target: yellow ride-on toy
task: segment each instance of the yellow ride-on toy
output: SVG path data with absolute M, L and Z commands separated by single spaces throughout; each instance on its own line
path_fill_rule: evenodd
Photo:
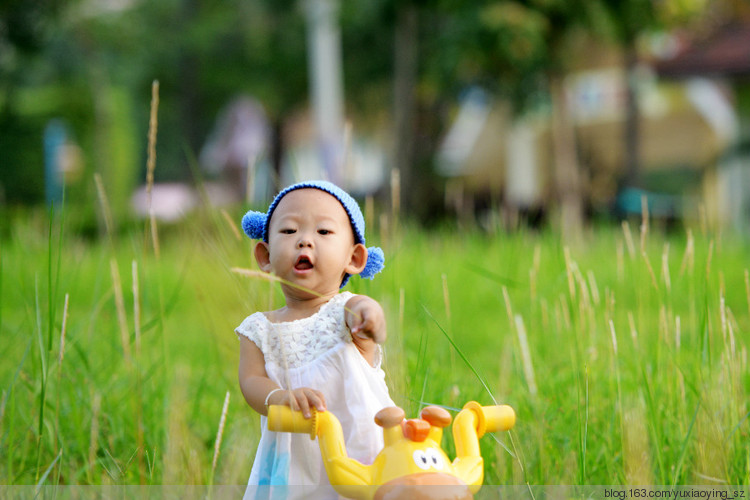
M 268 412 L 268 430 L 309 434 L 312 439 L 318 438 L 323 460 L 328 477 L 336 492 L 344 497 L 363 500 L 430 499 L 440 498 L 469 499 L 482 487 L 484 472 L 483 461 L 478 440 L 487 432 L 511 430 L 515 423 L 515 411 L 508 405 L 483 406 L 473 401 L 465 405 L 456 417 L 452 428 L 457 457 L 451 462 L 440 446 L 443 429 L 451 423 L 451 414 L 441 407 L 429 406 L 422 410 L 419 419 L 405 419 L 404 411 L 397 407 L 386 408 L 375 414 L 375 422 L 383 428 L 384 447 L 371 465 L 365 465 L 347 455 L 341 426 L 337 418 L 331 412 L 316 412 L 313 407 L 311 418 L 305 419 L 299 411 L 293 411 L 287 406 L 270 406 Z

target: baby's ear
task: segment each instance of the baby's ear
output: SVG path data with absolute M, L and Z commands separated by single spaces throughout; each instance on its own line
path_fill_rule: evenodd
M 261 270 L 265 272 L 271 272 L 270 256 L 270 252 L 269 247 L 267 243 L 263 241 L 259 241 L 255 246 L 254 250 L 254 254 L 257 262 Z
M 350 262 L 344 271 L 351 275 L 356 275 L 362 272 L 366 266 L 368 255 L 366 247 L 362 243 L 358 243 L 353 246 Z

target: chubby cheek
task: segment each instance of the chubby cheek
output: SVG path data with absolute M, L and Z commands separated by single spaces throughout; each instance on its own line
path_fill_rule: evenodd
M 275 269 L 279 269 L 293 266 L 293 258 L 289 252 L 280 251 L 275 254 L 276 255 L 272 254 L 271 260 L 272 264 Z
M 271 266 L 273 270 L 277 270 L 282 268 L 289 263 L 292 257 L 289 251 L 282 245 L 276 244 L 275 246 L 272 241 L 269 247 L 269 259 Z

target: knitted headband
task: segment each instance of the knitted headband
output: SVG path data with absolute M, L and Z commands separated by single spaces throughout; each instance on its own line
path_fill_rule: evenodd
M 243 216 L 242 225 L 244 232 L 251 238 L 268 242 L 268 232 L 271 218 L 276 208 L 283 197 L 290 192 L 298 189 L 309 188 L 319 189 L 333 196 L 341 203 L 349 218 L 354 235 L 355 243 L 365 244 L 365 221 L 359 206 L 351 196 L 339 187 L 327 181 L 314 180 L 302 182 L 289 186 L 278 193 L 270 205 L 267 213 L 249 211 Z M 361 277 L 371 279 L 384 268 L 384 253 L 380 247 L 367 247 L 368 256 L 366 266 L 360 274 Z M 345 287 L 350 275 L 346 273 L 339 288 Z

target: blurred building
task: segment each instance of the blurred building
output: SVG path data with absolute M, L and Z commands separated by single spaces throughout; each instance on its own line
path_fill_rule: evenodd
M 742 84 L 750 73 L 750 28 L 733 27 L 698 46 L 687 45 L 667 62 L 642 63 L 635 74 L 639 113 L 639 148 L 640 192 L 656 201 L 652 215 L 667 217 L 690 217 L 707 216 L 710 222 L 750 231 L 750 208 L 750 163 L 747 127 L 750 115 L 743 116 Z M 502 206 L 506 213 L 527 213 L 545 209 L 553 193 L 551 182 L 553 169 L 548 111 L 543 110 L 519 118 L 511 115 L 510 106 L 477 89 L 472 89 L 461 97 L 453 124 L 444 138 L 437 157 L 438 172 L 448 178 L 447 201 L 459 211 L 472 211 L 487 198 Z M 624 131 L 626 98 L 626 74 L 613 50 L 599 47 L 588 59 L 589 67 L 582 67 L 568 75 L 565 85 L 585 187 L 586 204 L 595 212 L 609 212 L 619 205 L 621 212 L 640 210 L 640 193 L 628 200 L 622 194 L 625 159 Z
M 271 137 L 271 128 L 262 105 L 256 99 L 246 96 L 240 96 L 229 102 L 219 115 L 214 127 L 201 151 L 199 160 L 203 171 L 212 179 L 224 185 L 231 194 L 231 201 L 236 202 L 257 197 L 264 198 L 271 182 L 268 170 L 268 153 Z
M 367 136 L 364 132 L 354 131 L 350 124 L 345 129 L 342 143 L 344 149 L 340 166 L 336 169 L 339 177 L 336 182 L 349 191 L 356 195 L 372 194 L 382 187 L 387 176 L 386 152 L 375 136 Z M 280 185 L 285 185 L 308 179 L 331 179 L 330 170 L 321 159 L 320 148 L 315 120 L 312 110 L 302 110 L 289 118 L 283 131 L 286 147 L 282 160 Z
M 712 126 L 725 143 L 722 154 L 706 171 L 706 205 L 714 210 L 713 217 L 722 222 L 729 223 L 735 228 L 744 232 L 750 229 L 750 21 L 737 21 L 721 28 L 703 40 L 687 42 L 670 57 L 656 63 L 656 69 L 662 78 L 682 82 L 695 98 L 710 85 L 718 86 L 729 105 L 727 110 L 717 97 L 702 100 L 701 107 L 706 115 L 713 117 Z

